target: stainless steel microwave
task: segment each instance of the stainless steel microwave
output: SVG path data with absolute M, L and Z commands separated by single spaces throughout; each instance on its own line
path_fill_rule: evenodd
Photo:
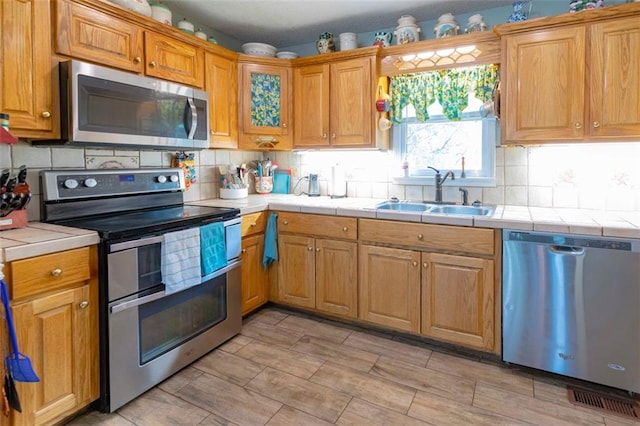
M 170 82 L 129 73 L 78 61 L 71 60 L 60 63 L 60 78 L 61 140 L 33 141 L 34 144 L 47 145 L 66 144 L 70 146 L 88 146 L 138 149 L 171 150 L 177 149 L 186 150 L 209 148 L 208 113 L 208 94 L 204 91 Z

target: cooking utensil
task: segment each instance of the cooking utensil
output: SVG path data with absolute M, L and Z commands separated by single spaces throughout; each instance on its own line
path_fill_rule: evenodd
M 9 414 L 9 408 L 12 408 L 21 413 L 21 406 L 16 386 L 8 366 L 5 361 L 5 370 L 4 383 L 2 388 L 3 404 L 3 413 L 6 418 Z M 0 339 L 2 340 L 3 353 L 7 356 L 10 355 L 10 351 L 8 350 L 4 339 Z
M 13 350 L 12 354 L 6 356 L 5 360 L 7 368 L 14 380 L 25 382 L 39 382 L 39 378 L 33 369 L 30 359 L 25 355 L 19 352 L 17 340 L 12 316 L 10 308 L 8 293 L 4 279 L 0 279 L 0 292 L 5 311 L 8 330 Z
M 10 177 L 10 170 L 8 169 L 3 169 L 0 175 L 0 187 L 2 188 L 2 192 L 5 192 L 6 188 L 5 188 Z

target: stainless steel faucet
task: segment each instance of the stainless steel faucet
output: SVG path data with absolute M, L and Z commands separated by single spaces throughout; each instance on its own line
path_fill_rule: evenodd
M 436 172 L 435 177 L 435 200 L 438 204 L 442 202 L 442 186 L 448 177 L 451 177 L 451 181 L 455 179 L 454 171 L 449 171 L 445 173 L 444 177 L 442 177 L 439 170 L 433 167 L 429 166 L 428 167 Z

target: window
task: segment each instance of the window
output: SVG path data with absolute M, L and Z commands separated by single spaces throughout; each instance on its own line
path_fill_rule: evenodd
M 491 106 L 491 92 L 496 76 L 491 79 L 481 78 L 482 83 L 476 83 L 477 76 L 487 68 L 479 68 L 450 71 L 438 71 L 421 75 L 409 75 L 398 81 L 395 93 L 392 79 L 392 106 L 391 117 L 395 124 L 392 133 L 393 149 L 399 162 L 406 158 L 409 164 L 409 178 L 399 178 L 400 183 L 428 184 L 435 173 L 429 166 L 445 171 L 453 170 L 457 178 L 462 175 L 464 161 L 464 171 L 469 186 L 495 186 L 495 147 L 499 137 L 499 126 L 494 114 L 487 114 L 485 108 Z M 397 101 L 394 109 L 394 95 Z

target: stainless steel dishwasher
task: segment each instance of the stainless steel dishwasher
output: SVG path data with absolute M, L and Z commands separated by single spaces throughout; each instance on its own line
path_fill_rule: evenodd
M 626 390 L 635 393 L 640 393 L 640 240 L 503 230 L 503 360 L 509 362 Z

